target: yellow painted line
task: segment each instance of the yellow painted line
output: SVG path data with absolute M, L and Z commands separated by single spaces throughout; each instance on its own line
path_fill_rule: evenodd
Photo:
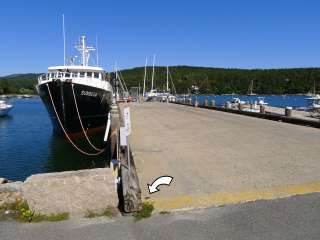
M 168 198 L 163 198 L 144 200 L 144 202 L 151 201 L 155 207 L 155 211 L 169 210 L 188 209 L 193 208 L 206 207 L 216 205 L 220 205 L 243 202 L 252 201 L 262 199 L 270 199 L 286 197 L 317 192 L 320 192 L 320 182 L 315 182 L 313 183 L 309 183 L 297 185 L 293 185 L 274 187 L 255 189 L 219 193 L 209 194 L 190 196 L 174 197 Z

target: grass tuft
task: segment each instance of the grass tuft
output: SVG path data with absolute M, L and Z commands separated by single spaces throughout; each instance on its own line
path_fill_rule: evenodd
M 151 202 L 143 202 L 142 205 L 142 209 L 138 212 L 134 214 L 134 222 L 138 221 L 144 218 L 148 218 L 151 217 L 151 214 L 154 209 L 155 209 L 153 203 Z
M 0 215 L 4 214 L 7 210 L 12 210 L 13 215 L 11 219 L 21 222 L 28 222 L 55 221 L 60 221 L 69 219 L 69 213 L 62 213 L 54 215 L 53 214 L 49 216 L 39 214 L 35 214 L 35 210 L 29 210 L 29 206 L 26 202 L 19 199 L 13 203 L 9 204 L 4 204 L 4 205 L 0 207 Z
M 109 207 L 101 214 L 93 212 L 95 211 L 89 210 L 87 208 L 87 213 L 83 216 L 86 218 L 93 218 L 97 217 L 104 216 L 111 218 L 117 216 L 118 212 L 117 209 L 110 207 Z
M 93 218 L 98 217 L 101 215 L 97 213 L 96 213 L 91 210 L 88 210 L 87 208 L 87 213 L 83 216 L 86 218 Z
M 159 214 L 170 214 L 171 212 L 166 211 L 163 211 L 159 212 Z
M 101 216 L 105 216 L 111 218 L 117 216 L 118 212 L 117 209 L 111 208 L 113 207 L 108 207 L 101 215 Z

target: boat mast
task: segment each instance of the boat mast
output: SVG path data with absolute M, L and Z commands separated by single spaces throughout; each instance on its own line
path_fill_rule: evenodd
M 64 17 L 64 13 L 63 16 L 63 32 L 64 46 L 64 66 L 66 65 L 65 58 L 66 60 L 65 53 L 65 26 Z
M 145 89 L 146 75 L 147 61 L 147 57 L 146 59 L 145 70 L 144 81 L 143 94 L 143 98 L 145 94 Z
M 167 93 L 169 91 L 168 82 L 168 72 L 169 74 L 168 65 L 167 68 Z
M 152 89 L 153 91 L 153 87 L 154 73 L 154 67 L 155 59 L 155 55 L 154 53 L 153 67 L 152 81 L 151 91 Z
M 85 41 L 86 43 L 86 39 L 84 35 L 84 33 L 81 38 L 81 42 L 79 46 L 75 46 L 75 50 L 76 49 L 80 52 L 82 56 L 81 57 L 81 66 L 88 66 L 88 64 L 90 56 L 90 51 L 94 51 L 95 49 L 92 47 L 90 47 L 86 46 Z

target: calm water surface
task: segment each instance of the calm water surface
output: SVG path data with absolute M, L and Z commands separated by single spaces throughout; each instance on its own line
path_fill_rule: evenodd
M 96 167 L 103 167 L 109 163 L 110 156 L 110 151 L 97 156 L 88 156 L 81 153 L 72 146 L 67 140 L 60 137 L 52 132 L 52 125 L 41 99 L 12 99 L 13 107 L 8 116 L 0 117 L 0 177 L 16 181 L 19 180 L 23 181 L 32 174 L 73 170 L 86 169 Z M 88 145 L 86 138 L 74 139 L 75 144 L 83 150 L 90 153 L 94 153 L 98 152 Z M 93 135 L 88 136 L 96 148 L 102 148 L 103 133 Z

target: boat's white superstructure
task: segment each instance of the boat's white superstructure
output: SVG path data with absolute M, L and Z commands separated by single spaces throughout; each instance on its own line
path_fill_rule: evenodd
M 86 45 L 86 39 L 84 35 L 82 35 L 81 44 L 75 47 L 81 54 L 81 63 L 79 60 L 79 65 L 74 65 L 75 59 L 78 56 L 75 56 L 69 59 L 71 64 L 70 66 L 56 66 L 48 68 L 49 73 L 44 74 L 38 77 L 38 83 L 39 85 L 44 83 L 54 81 L 52 80 L 58 79 L 63 82 L 68 82 L 76 84 L 80 84 L 98 88 L 113 92 L 112 91 L 112 87 L 110 83 L 106 81 L 106 75 L 103 69 L 100 67 L 89 66 L 90 52 L 95 50 L 94 48 Z
M 258 100 L 258 105 L 263 105 L 261 104 L 265 105 L 269 104 L 264 102 L 265 97 L 258 97 L 259 101 Z

